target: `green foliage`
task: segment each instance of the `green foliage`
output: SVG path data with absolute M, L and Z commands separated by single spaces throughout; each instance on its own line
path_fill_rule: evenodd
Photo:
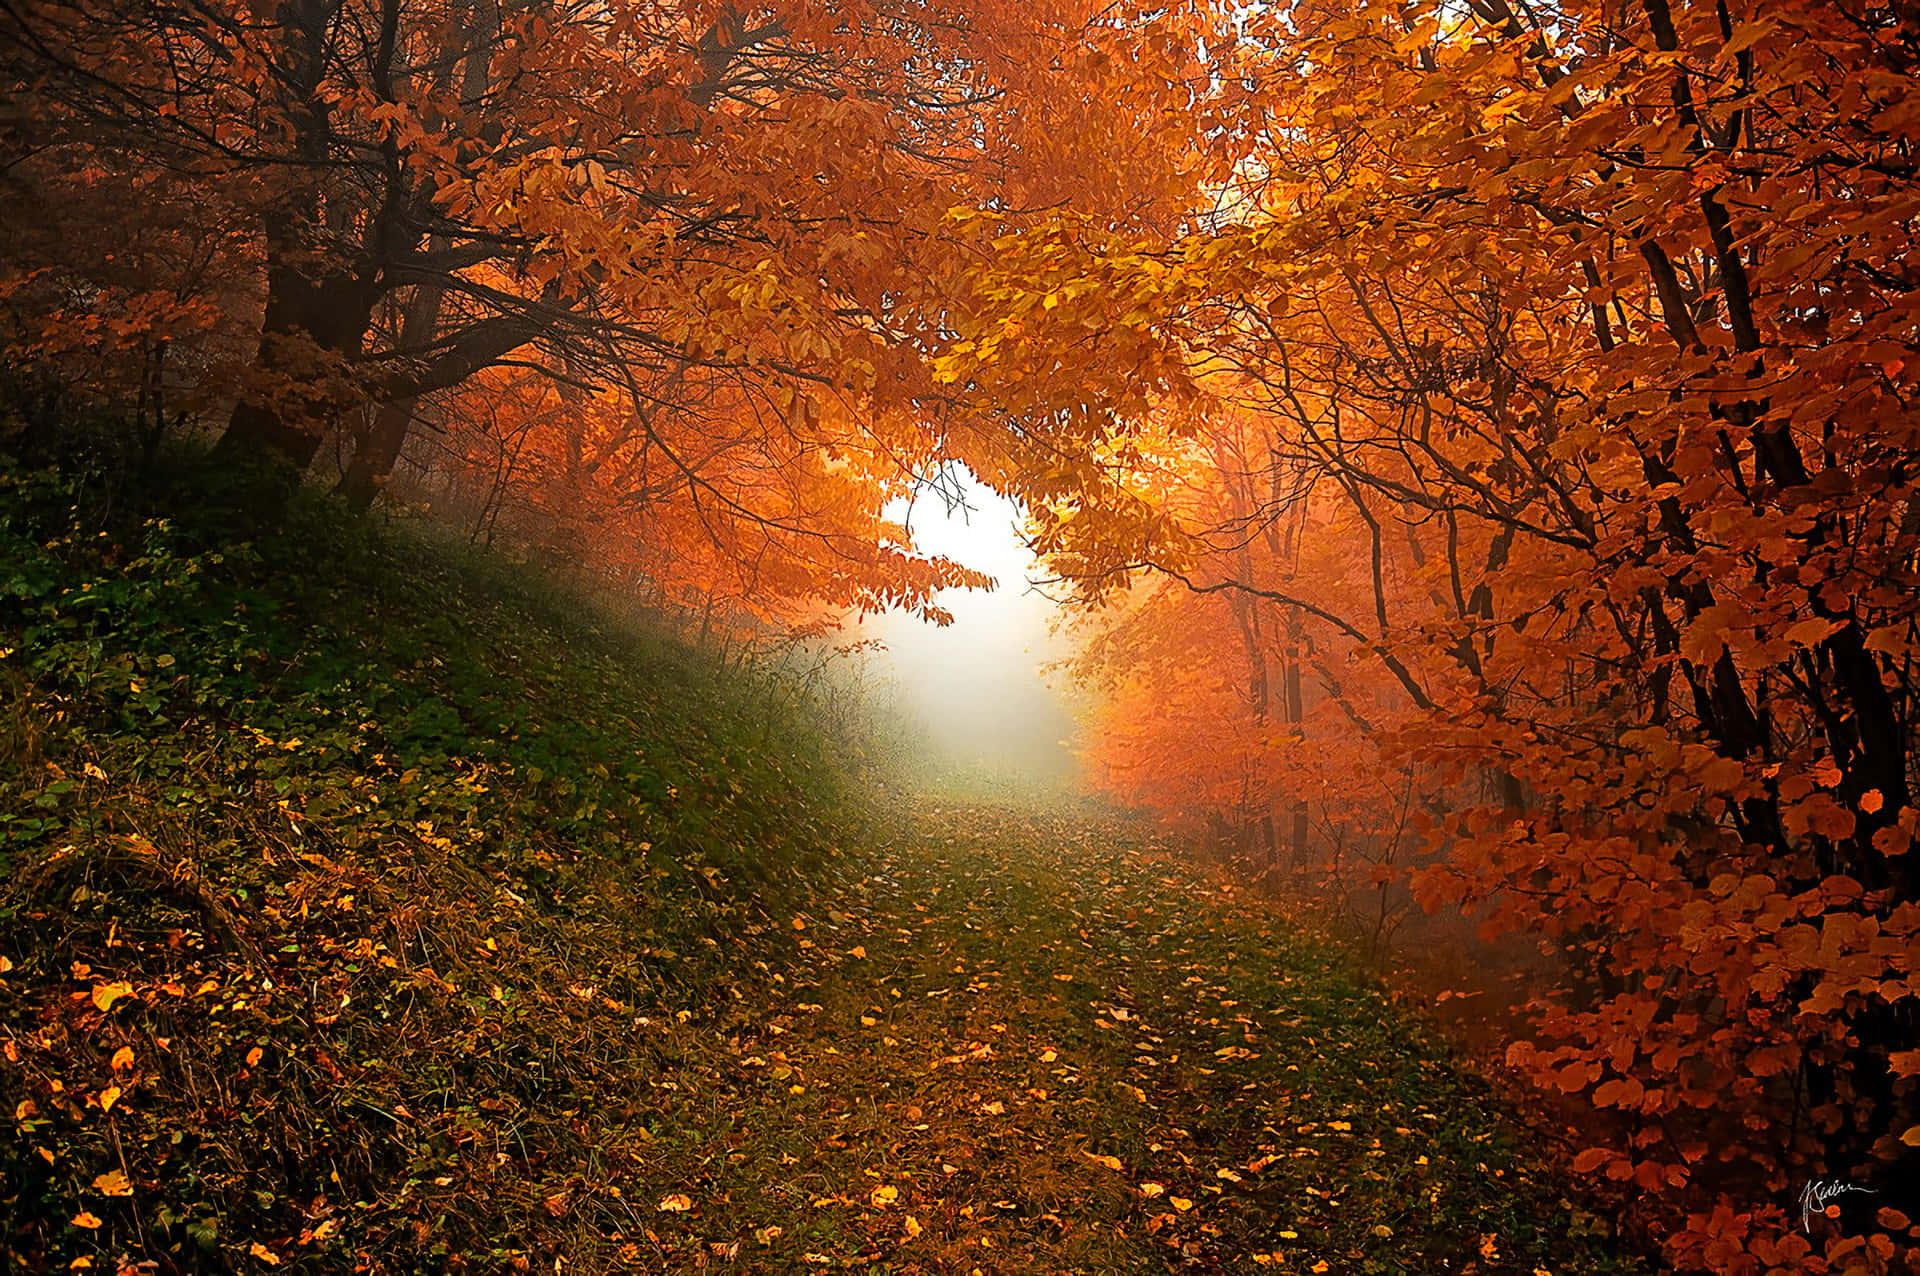
M 667 638 L 616 625 L 560 594 L 543 594 L 482 562 L 378 534 L 303 499 L 267 533 L 228 513 L 245 502 L 195 500 L 161 489 L 140 509 L 43 472 L 0 471 L 0 1085 L 15 1125 L 0 1141 L 0 1246 L 18 1271 L 133 1254 L 192 1270 L 259 1266 L 255 1243 L 330 1269 L 354 1246 L 391 1270 L 438 1269 L 448 1254 L 513 1251 L 498 1224 L 525 1178 L 462 1152 L 477 1129 L 513 1114 L 517 1143 L 537 1160 L 577 1161 L 594 1147 L 575 1118 L 601 1103 L 605 1082 L 653 1066 L 624 1043 L 634 1015 L 677 1013 L 729 988 L 711 969 L 720 952 L 836 850 L 846 789 L 834 746 L 729 670 Z M 102 1195 L 95 1178 L 119 1171 L 134 1196 Z M 418 1139 L 394 1137 L 407 1112 L 421 1118 Z

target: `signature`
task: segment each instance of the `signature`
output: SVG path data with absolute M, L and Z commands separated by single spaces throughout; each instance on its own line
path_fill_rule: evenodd
M 1813 1217 L 1826 1211 L 1828 1201 L 1849 1192 L 1872 1194 L 1873 1190 L 1837 1180 L 1825 1181 L 1816 1179 L 1808 1182 L 1801 1192 L 1800 1199 L 1803 1229 L 1810 1234 Z

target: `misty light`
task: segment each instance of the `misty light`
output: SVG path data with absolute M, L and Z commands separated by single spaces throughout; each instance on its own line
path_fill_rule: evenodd
M 874 659 L 881 682 L 892 681 L 897 707 L 923 729 L 932 755 L 924 761 L 937 778 L 999 789 L 1063 788 L 1073 783 L 1078 767 L 1068 744 L 1075 729 L 1065 698 L 1042 669 L 1067 653 L 1067 643 L 1049 631 L 1058 608 L 1028 582 L 1040 573 L 1019 535 L 1019 507 L 960 471 L 962 506 L 952 507 L 938 495 L 928 494 L 889 510 L 889 516 L 910 525 L 917 547 L 995 576 L 993 590 L 942 590 L 937 601 L 955 617 L 946 628 L 896 613 L 870 619 L 862 632 L 883 642 L 887 649 Z

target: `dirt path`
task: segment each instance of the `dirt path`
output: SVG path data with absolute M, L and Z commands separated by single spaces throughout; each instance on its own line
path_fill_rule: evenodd
M 1456 1074 L 1433 1043 L 1324 951 L 1129 841 L 1124 828 L 1007 809 L 922 807 L 911 832 L 873 858 L 850 863 L 842 896 L 781 924 L 804 942 L 792 964 L 764 971 L 772 995 L 739 994 L 728 1011 L 652 1026 L 665 1060 L 647 1163 L 633 1185 L 643 1240 L 628 1253 L 641 1266 L 730 1265 L 761 1272 L 860 1268 L 907 1273 L 1243 1271 L 1592 1273 L 1631 1270 L 1539 1174 L 1480 1086 Z

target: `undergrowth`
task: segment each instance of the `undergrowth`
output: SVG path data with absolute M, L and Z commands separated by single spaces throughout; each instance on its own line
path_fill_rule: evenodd
M 619 1142 L 648 1135 L 630 1100 L 660 1063 L 632 1026 L 649 1015 L 687 1015 L 737 986 L 713 972 L 801 879 L 828 877 L 848 796 L 833 748 L 756 680 L 663 637 L 617 626 L 485 563 L 380 534 L 301 498 L 269 526 L 223 514 L 235 501 L 198 499 L 189 473 L 138 498 L 16 468 L 0 471 L 0 1078 L 13 1125 L 0 1144 L 0 1249 L 12 1271 L 56 1268 L 426 1270 L 515 1261 L 565 1242 L 575 1220 L 555 1196 Z M 509 1133 L 510 1153 L 474 1154 L 480 1130 Z
M 1040 805 L 893 799 L 883 820 L 836 759 L 858 751 L 812 721 L 791 687 L 610 620 L 497 564 L 374 531 L 301 500 L 263 530 L 184 490 L 102 489 L 0 469 L 0 1105 L 0 1273 L 867 1271 L 913 1276 L 1031 1273 L 1432 1272 L 1621 1276 L 1637 1269 L 1532 1157 L 1498 1102 L 1328 947 L 1148 846 L 1113 812 L 1055 797 Z

